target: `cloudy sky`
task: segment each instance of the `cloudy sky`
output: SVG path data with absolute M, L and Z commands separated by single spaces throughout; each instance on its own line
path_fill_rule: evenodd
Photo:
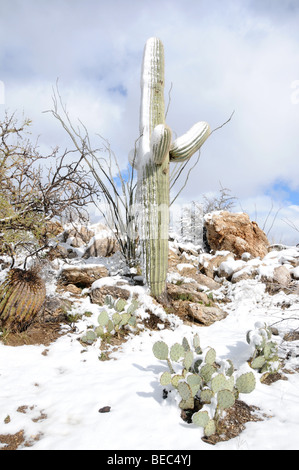
M 74 122 L 79 118 L 87 127 L 91 136 L 98 133 L 107 138 L 125 169 L 127 157 L 139 133 L 140 72 L 144 45 L 149 36 L 157 36 L 163 41 L 165 52 L 165 99 L 172 86 L 167 122 L 175 135 L 182 135 L 197 121 L 207 121 L 213 130 L 225 122 L 234 110 L 231 121 L 212 135 L 203 146 L 199 163 L 191 173 L 187 186 L 181 195 L 181 202 L 200 201 L 203 194 L 218 193 L 221 185 L 229 189 L 237 199 L 235 210 L 248 212 L 269 234 L 270 241 L 299 244 L 299 234 L 284 221 L 291 221 L 299 228 L 299 19 L 299 0 L 0 0 L 0 117 L 8 109 L 33 119 L 32 135 L 40 135 L 40 147 L 71 146 L 59 124 L 46 110 L 51 109 L 53 90 L 58 78 L 60 92 Z

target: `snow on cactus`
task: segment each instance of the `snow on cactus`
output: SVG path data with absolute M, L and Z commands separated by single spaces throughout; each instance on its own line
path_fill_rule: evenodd
M 171 143 L 172 132 L 165 122 L 164 85 L 164 48 L 162 43 L 158 38 L 152 37 L 146 42 L 143 59 L 141 82 L 140 129 L 139 147 L 136 158 L 130 160 L 138 172 L 138 186 L 137 191 L 139 204 L 141 208 L 139 216 L 139 234 L 141 245 L 143 270 L 143 274 L 153 296 L 160 297 L 165 292 L 168 261 L 169 213 L 169 162 L 181 162 L 187 160 L 198 150 L 211 133 L 209 125 L 203 121 L 194 125 L 188 132 Z

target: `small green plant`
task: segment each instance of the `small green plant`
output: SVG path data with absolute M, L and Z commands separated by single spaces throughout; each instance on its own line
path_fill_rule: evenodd
M 263 374 L 264 373 L 271 374 L 275 373 L 280 369 L 281 365 L 278 355 L 278 345 L 272 340 L 272 333 L 270 328 L 264 323 L 258 322 L 254 324 L 254 329 L 247 332 L 246 339 L 248 344 L 252 346 L 253 350 L 253 354 L 249 361 L 249 365 L 258 372 Z
M 224 410 L 233 406 L 240 393 L 249 393 L 253 391 L 256 383 L 253 372 L 245 373 L 235 377 L 233 363 L 229 360 L 218 360 L 215 349 L 210 347 L 202 351 L 198 334 L 194 334 L 191 346 L 185 336 L 181 343 L 174 343 L 170 349 L 164 341 L 159 341 L 153 344 L 153 353 L 158 360 L 166 360 L 169 370 L 162 373 L 160 377 L 160 382 L 163 387 L 171 386 L 177 391 L 180 398 L 179 407 L 189 413 L 192 417 L 192 423 L 204 428 L 204 435 L 208 437 L 217 432 L 217 425 Z M 179 370 L 174 366 L 179 364 Z
M 122 328 L 127 326 L 135 328 L 136 324 L 136 317 L 134 314 L 139 306 L 138 301 L 134 299 L 129 303 L 123 299 L 114 299 L 108 294 L 105 299 L 105 307 L 102 308 L 97 320 L 99 324 L 95 327 L 87 330 L 85 334 L 81 338 L 81 342 L 88 344 L 93 344 L 99 337 L 105 341 L 114 334 L 118 334 Z

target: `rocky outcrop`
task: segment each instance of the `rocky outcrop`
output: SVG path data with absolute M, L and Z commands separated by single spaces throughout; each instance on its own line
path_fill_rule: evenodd
M 116 238 L 110 229 L 106 226 L 100 223 L 88 227 L 84 226 L 72 227 L 64 231 L 61 238 L 62 242 L 66 243 L 71 247 L 80 248 L 81 252 L 83 251 L 83 258 L 85 259 L 93 257 L 108 257 L 115 253 L 119 249 Z
M 207 241 L 211 250 L 218 251 L 228 251 L 234 254 L 236 258 L 240 258 L 244 252 L 248 253 L 253 257 L 258 257 L 263 258 L 268 252 L 269 242 L 266 235 L 258 226 L 256 222 L 250 220 L 248 214 L 244 213 L 231 213 L 227 211 L 217 211 L 206 215 L 204 219 Z
M 227 316 L 227 313 L 225 312 L 217 306 L 210 306 L 202 305 L 198 303 L 190 303 L 188 308 L 190 316 L 195 320 L 203 325 L 208 326 L 214 323 L 223 319 Z
M 81 265 L 79 266 L 67 265 L 62 268 L 59 278 L 59 283 L 66 285 L 71 284 L 83 288 L 87 288 L 91 286 L 93 282 L 101 278 L 109 276 L 109 273 L 106 267 L 102 265 Z
M 208 276 L 205 271 L 206 270 L 200 271 L 198 264 L 198 252 L 196 257 L 195 254 L 187 254 L 179 249 L 175 250 L 170 248 L 168 257 L 169 265 L 169 273 L 175 273 L 183 277 L 193 279 L 197 283 L 203 288 L 207 288 L 211 290 L 220 288 L 220 284 L 213 280 L 213 276 Z
M 221 320 L 227 316 L 227 313 L 222 310 L 212 299 L 212 295 L 208 295 L 204 292 L 201 291 L 201 286 L 195 282 L 193 283 L 188 283 L 180 285 L 172 284 L 167 284 L 167 292 L 173 312 L 186 321 L 199 323 L 204 326 L 208 326 L 217 321 Z

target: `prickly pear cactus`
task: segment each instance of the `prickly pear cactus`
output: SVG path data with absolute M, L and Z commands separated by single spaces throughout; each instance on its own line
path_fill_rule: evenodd
M 129 303 L 123 299 L 114 299 L 110 296 L 107 296 L 105 300 L 105 306 L 107 306 L 107 310 L 103 308 L 97 318 L 99 325 L 92 330 L 88 330 L 81 338 L 82 342 L 89 345 L 94 343 L 99 338 L 103 339 L 113 333 L 119 335 L 122 328 L 124 327 L 128 328 L 129 327 L 135 328 L 137 322 L 134 314 L 139 306 L 139 302 L 134 299 Z M 110 311 L 114 309 L 114 313 Z
M 131 164 L 138 170 L 138 196 L 141 209 L 139 224 L 139 233 L 142 251 L 143 265 L 143 273 L 151 292 L 154 297 L 159 297 L 165 292 L 168 263 L 169 209 L 169 162 L 180 162 L 189 159 L 202 145 L 211 133 L 208 123 L 202 122 L 197 123 L 184 135 L 178 138 L 171 144 L 172 132 L 165 122 L 164 87 L 164 50 L 162 42 L 157 38 L 150 38 L 145 44 L 141 81 L 140 132 L 139 146 L 137 154 Z
M 46 290 L 45 283 L 39 275 L 37 271 L 33 269 L 29 270 L 15 268 L 10 270 L 6 278 L 0 287 L 0 326 L 13 331 L 23 331 L 30 325 L 43 306 L 46 296 Z
M 229 360 L 221 360 L 217 357 L 215 349 L 209 347 L 202 352 L 198 335 L 195 335 L 192 342 L 193 350 L 187 338 L 183 338 L 182 343 L 175 343 L 170 347 L 163 341 L 157 341 L 153 346 L 153 353 L 158 360 L 166 360 L 170 371 L 164 371 L 160 377 L 160 384 L 165 387 L 171 386 L 175 388 L 180 397 L 179 407 L 192 415 L 192 422 L 196 425 L 204 428 L 204 435 L 208 437 L 217 432 L 219 420 L 224 411 L 233 406 L 240 393 L 248 394 L 254 390 L 256 383 L 255 375 L 251 372 L 241 374 L 235 380 L 233 363 Z M 179 363 L 180 371 L 175 371 L 173 362 Z
M 251 345 L 254 351 L 249 363 L 251 367 L 261 373 L 267 373 L 269 374 L 277 372 L 281 366 L 281 363 L 278 356 L 278 345 L 273 341 L 271 341 L 272 335 L 271 329 L 265 324 L 258 322 L 255 325 L 255 329 L 247 332 L 246 338 L 247 342 Z
M 160 360 L 167 360 L 168 358 L 169 349 L 167 344 L 165 342 L 161 341 L 156 341 L 158 342 L 154 343 L 152 350 L 156 358 Z
M 256 383 L 255 377 L 253 373 L 252 372 L 248 372 L 243 374 L 237 378 L 236 383 L 236 387 L 239 393 L 250 393 L 255 389 Z

